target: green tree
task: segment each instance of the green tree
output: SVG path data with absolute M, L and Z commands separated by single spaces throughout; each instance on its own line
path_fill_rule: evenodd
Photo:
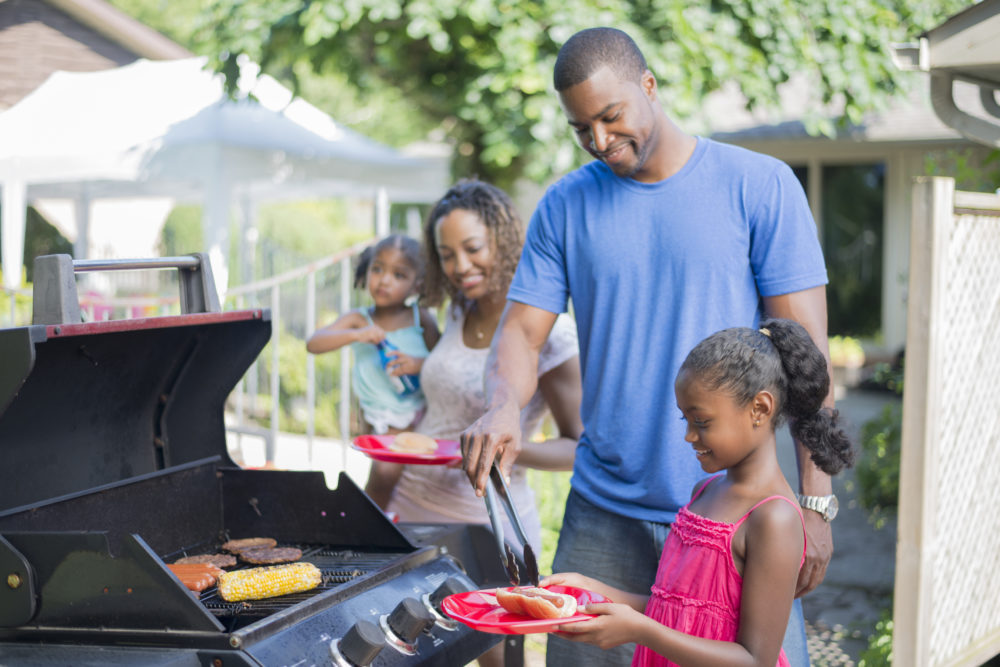
M 298 88 L 303 71 L 319 73 L 340 72 L 361 92 L 392 88 L 424 119 L 437 119 L 457 148 L 456 174 L 475 173 L 506 186 L 522 174 L 539 181 L 572 165 L 583 156 L 572 148 L 572 139 L 550 87 L 552 65 L 559 46 L 579 28 L 613 24 L 635 37 L 661 84 L 661 97 L 669 113 L 681 119 L 695 111 L 704 96 L 729 81 L 737 82 L 751 107 L 776 105 L 776 86 L 801 72 L 815 84 L 817 113 L 805 121 L 813 133 L 831 133 L 835 128 L 819 111 L 831 103 L 842 104 L 843 120 L 858 121 L 864 112 L 881 107 L 903 79 L 890 62 L 889 44 L 911 38 L 967 5 L 964 0 L 859 0 L 845 4 L 800 0 L 540 0 L 522 2 L 476 0 L 215 0 L 202 17 L 196 36 L 201 52 L 215 54 L 215 65 L 235 87 L 237 60 L 244 55 Z

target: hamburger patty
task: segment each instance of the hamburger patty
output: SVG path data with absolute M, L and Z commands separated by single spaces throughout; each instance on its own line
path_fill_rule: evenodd
M 245 562 L 257 565 L 264 565 L 291 562 L 299 560 L 302 556 L 301 550 L 297 548 L 288 547 L 286 548 L 268 548 L 250 549 L 239 552 L 240 558 Z
M 219 554 L 206 554 L 194 556 L 183 557 L 175 561 L 175 564 L 210 564 L 220 568 L 225 568 L 234 566 L 238 563 L 235 556 L 228 554 Z
M 274 538 L 260 537 L 254 537 L 227 541 L 221 546 L 222 550 L 239 555 L 242 551 L 249 549 L 271 548 L 276 547 L 277 542 Z

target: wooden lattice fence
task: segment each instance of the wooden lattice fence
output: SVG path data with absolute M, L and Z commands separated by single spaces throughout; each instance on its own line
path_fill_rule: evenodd
M 894 664 L 902 666 L 979 665 L 1000 652 L 1000 195 L 956 191 L 950 177 L 918 180 L 914 190 L 909 286 L 903 427 L 894 610 Z

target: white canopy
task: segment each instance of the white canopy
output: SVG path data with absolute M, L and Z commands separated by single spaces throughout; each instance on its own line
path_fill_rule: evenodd
M 0 116 L 0 186 L 3 192 L 2 223 L 4 285 L 19 287 L 26 204 L 41 198 L 68 198 L 77 201 L 78 226 L 85 235 L 87 210 L 92 199 L 110 197 L 161 196 L 204 202 L 205 244 L 221 279 L 226 273 L 224 263 L 231 201 L 254 202 L 264 199 L 345 196 L 372 198 L 385 216 L 385 200 L 416 203 L 433 201 L 446 189 L 449 179 L 445 160 L 408 157 L 337 124 L 329 116 L 289 92 L 270 77 L 243 76 L 241 89 L 254 97 L 234 102 L 223 93 L 222 77 L 205 70 L 204 57 L 169 61 L 138 61 L 122 68 L 86 73 L 55 72 L 37 89 Z

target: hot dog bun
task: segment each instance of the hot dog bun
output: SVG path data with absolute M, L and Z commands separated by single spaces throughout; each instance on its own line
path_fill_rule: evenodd
M 497 589 L 496 596 L 498 603 L 507 611 L 511 613 L 541 619 L 564 618 L 572 616 L 576 613 L 577 601 L 573 596 L 535 587 L 518 587 L 510 590 Z
M 426 435 L 408 431 L 397 434 L 389 446 L 390 449 L 402 452 L 418 454 L 433 454 L 437 449 L 437 442 L 432 438 Z

